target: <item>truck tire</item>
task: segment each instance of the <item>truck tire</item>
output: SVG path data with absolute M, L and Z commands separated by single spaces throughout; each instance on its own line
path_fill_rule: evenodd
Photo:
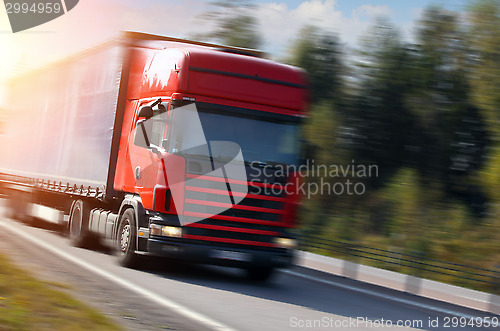
M 124 211 L 120 217 L 118 227 L 116 234 L 115 243 L 116 250 L 117 260 L 119 264 L 125 267 L 132 268 L 137 266 L 139 257 L 135 252 L 136 248 L 136 223 L 134 210 L 131 208 L 129 208 Z
M 256 281 L 266 281 L 270 279 L 274 272 L 274 268 L 272 267 L 251 267 L 247 269 L 247 274 L 250 279 Z
M 76 200 L 73 204 L 71 211 L 70 216 L 68 227 L 68 232 L 69 238 L 73 246 L 80 247 L 85 247 L 88 243 L 88 221 L 90 213 L 88 208 L 85 203 L 81 200 Z

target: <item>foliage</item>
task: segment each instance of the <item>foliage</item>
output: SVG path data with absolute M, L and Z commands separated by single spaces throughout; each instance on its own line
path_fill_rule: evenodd
M 412 88 L 411 82 L 412 70 L 412 55 L 399 38 L 396 29 L 386 22 L 381 21 L 377 23 L 365 41 L 360 51 L 361 59 L 359 72 L 362 77 L 358 85 L 358 90 L 350 106 L 349 119 L 350 126 L 355 134 L 352 138 L 352 147 L 356 154 L 356 159 L 377 163 L 381 170 L 381 182 L 391 175 L 400 166 L 409 162 L 415 150 L 420 151 L 417 141 L 421 132 L 414 115 L 406 105 L 407 98 Z
M 481 113 L 485 119 L 494 142 L 493 146 L 489 150 L 486 164 L 481 170 L 480 176 L 482 185 L 495 202 L 499 204 L 500 198 L 500 83 L 500 30 L 500 2 L 492 0 L 481 0 L 474 3 L 470 9 L 471 26 L 470 37 L 471 48 L 473 49 L 472 56 L 474 60 L 471 66 L 471 88 L 473 97 Z
M 212 31 L 194 36 L 194 39 L 214 41 L 224 45 L 255 49 L 259 48 L 262 41 L 260 35 L 256 32 L 258 25 L 257 19 L 252 15 L 251 10 L 253 7 L 251 1 L 241 0 L 232 1 L 230 0 L 220 0 L 211 2 L 211 10 L 201 15 L 199 18 L 203 23 L 212 27 Z
M 482 112 L 489 126 L 490 132 L 494 133 L 497 140 L 499 139 L 500 129 L 500 96 L 500 57 L 500 2 L 493 0 L 481 0 L 474 3 L 470 10 L 471 31 L 470 29 L 470 45 L 472 50 L 471 80 L 472 92 L 477 105 Z
M 338 101 L 338 96 L 341 92 L 343 68 L 341 47 L 337 36 L 325 33 L 313 26 L 306 26 L 300 31 L 299 36 L 292 46 L 290 52 L 291 57 L 286 61 L 292 64 L 304 68 L 307 72 L 310 80 L 311 86 L 312 99 L 315 104 L 323 99 Z

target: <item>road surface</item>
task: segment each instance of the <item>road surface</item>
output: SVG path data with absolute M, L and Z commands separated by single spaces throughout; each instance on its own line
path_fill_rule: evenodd
M 499 317 L 421 298 L 297 267 L 285 272 L 279 272 L 274 279 L 267 283 L 254 282 L 246 279 L 240 270 L 226 268 L 183 265 L 162 260 L 148 260 L 149 266 L 138 270 L 119 267 L 111 254 L 103 249 L 94 250 L 72 247 L 67 238 L 56 231 L 42 227 L 34 227 L 0 216 L 0 252 L 44 278 L 69 284 L 70 292 L 106 313 L 128 329 L 160 330 L 165 329 L 188 330 L 380 330 L 394 329 L 415 330 L 480 330 L 479 323 Z

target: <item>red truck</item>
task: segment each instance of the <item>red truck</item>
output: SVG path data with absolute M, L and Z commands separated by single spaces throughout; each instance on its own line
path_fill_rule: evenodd
M 299 201 L 297 167 L 300 154 L 299 126 L 304 117 L 308 99 L 305 74 L 299 69 L 265 59 L 256 51 L 126 31 L 116 39 L 10 81 L 4 128 L 0 135 L 0 189 L 7 198 L 9 210 L 17 218 L 40 219 L 61 224 L 66 228 L 73 245 L 84 245 L 87 240 L 98 237 L 116 250 L 119 262 L 126 266 L 133 266 L 140 255 L 162 256 L 193 262 L 245 268 L 252 279 L 266 280 L 275 268 L 289 266 L 293 261 L 295 241 L 289 230 L 295 226 Z

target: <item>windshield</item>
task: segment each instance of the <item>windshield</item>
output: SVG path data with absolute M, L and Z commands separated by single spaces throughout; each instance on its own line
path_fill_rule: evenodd
M 299 127 L 297 121 L 293 122 L 286 116 L 275 116 L 271 118 L 267 116 L 251 117 L 245 116 L 244 110 L 240 112 L 230 112 L 213 109 L 206 109 L 196 104 L 197 113 L 178 108 L 172 112 L 170 120 L 176 124 L 171 126 L 172 130 L 168 140 L 167 149 L 170 153 L 179 154 L 196 154 L 198 149 L 194 146 L 199 146 L 199 154 L 205 155 L 206 146 L 201 144 L 224 141 L 228 141 L 239 145 L 243 155 L 243 159 L 247 162 L 260 162 L 271 165 L 275 164 L 296 165 L 298 160 L 299 144 Z M 201 141 L 198 132 L 202 131 L 201 137 Z

